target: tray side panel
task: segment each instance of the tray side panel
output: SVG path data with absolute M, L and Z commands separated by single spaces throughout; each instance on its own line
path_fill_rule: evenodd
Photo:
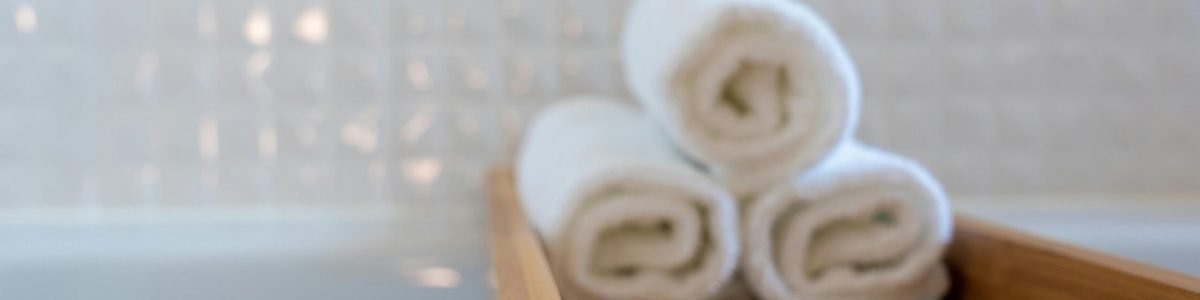
M 492 257 L 497 294 L 497 299 L 510 300 L 522 300 L 526 299 L 553 300 L 561 299 L 539 239 L 527 222 L 518 200 L 511 167 L 494 168 L 488 177 L 489 217 Z
M 1051 300 L 1082 299 L 1200 299 L 1200 281 L 1190 277 L 1109 255 L 1040 238 L 988 223 L 967 215 L 956 214 L 954 238 L 946 254 L 954 279 L 949 299 L 1043 299 Z

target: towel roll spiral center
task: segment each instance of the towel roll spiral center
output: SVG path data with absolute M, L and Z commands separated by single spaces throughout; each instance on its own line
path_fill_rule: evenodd
M 821 285 L 825 282 L 860 276 L 869 273 L 889 272 L 905 262 L 922 242 L 927 231 L 927 225 L 917 217 L 917 209 L 907 200 L 911 195 L 884 193 L 859 193 L 845 194 L 815 201 L 796 201 L 787 211 L 775 229 L 779 238 L 777 253 L 806 253 L 802 256 L 777 256 L 778 267 L 798 288 L 809 285 Z
M 784 110 L 780 108 L 785 104 L 789 97 L 791 88 L 787 70 L 784 66 L 777 64 L 752 61 L 743 61 L 726 82 L 721 92 L 720 105 L 720 112 L 724 114 L 731 114 L 731 117 L 742 119 L 765 119 L 769 125 L 767 129 L 777 129 L 783 125 Z

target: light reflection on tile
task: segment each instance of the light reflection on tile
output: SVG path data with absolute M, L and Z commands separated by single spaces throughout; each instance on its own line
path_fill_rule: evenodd
M 304 10 L 296 19 L 293 25 L 293 33 L 298 39 L 311 44 L 320 44 L 324 43 L 329 33 L 328 24 L 328 20 L 326 16 L 325 10 L 319 7 L 309 7 Z
M 260 157 L 266 160 L 272 160 L 276 158 L 278 150 L 278 138 L 277 131 L 272 127 L 265 127 L 260 130 L 258 136 L 258 149 Z
M 412 271 L 410 275 L 416 285 L 434 288 L 451 288 L 457 286 L 461 279 L 460 273 L 454 269 L 443 267 L 428 267 Z
M 220 152 L 220 124 L 212 117 L 203 117 L 198 130 L 199 132 L 198 137 L 199 151 L 203 161 L 208 164 L 212 164 L 219 158 Z
M 438 179 L 442 172 L 442 162 L 438 159 L 430 157 L 423 157 L 419 158 L 412 158 L 405 161 L 404 168 L 404 174 L 406 179 L 413 184 L 420 186 L 429 186 Z
M 38 21 L 37 13 L 34 7 L 27 3 L 22 3 L 14 10 L 13 21 L 18 31 L 26 35 L 32 35 L 37 31 Z
M 403 124 L 401 135 L 405 142 L 410 143 L 415 143 L 424 136 L 429 129 L 434 120 L 436 112 L 431 105 L 425 105 L 409 119 Z
M 254 9 L 244 22 L 243 29 L 243 34 L 246 41 L 256 46 L 266 46 L 270 41 L 272 37 L 271 17 L 269 11 L 264 8 L 260 7 Z
M 378 145 L 378 129 L 368 124 L 361 123 L 348 123 L 342 127 L 341 134 L 341 141 L 346 145 L 354 148 L 362 154 L 368 154 L 374 152 Z
M 429 69 L 424 61 L 411 61 L 407 63 L 406 73 L 411 84 L 419 91 L 428 91 L 432 86 Z

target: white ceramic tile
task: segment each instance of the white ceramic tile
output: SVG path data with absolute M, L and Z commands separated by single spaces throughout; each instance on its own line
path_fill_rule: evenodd
M 564 49 L 560 52 L 557 76 L 561 81 L 562 93 L 566 95 L 585 94 L 613 94 L 621 87 L 619 69 L 614 67 L 621 62 L 612 48 L 594 48 L 578 49 Z
M 0 158 L 6 163 L 17 163 L 40 159 L 45 146 L 54 138 L 48 134 L 54 126 L 53 112 L 36 106 L 5 106 L 0 108 L 0 138 Z
M 257 164 L 253 161 L 229 161 L 217 165 L 201 167 L 201 186 L 204 194 L 213 196 L 202 200 L 218 205 L 233 205 L 249 207 L 259 207 L 274 203 L 277 192 L 274 187 L 278 184 L 277 173 L 266 164 Z
M 139 108 L 130 108 L 105 110 L 99 124 L 102 138 L 100 149 L 102 160 L 106 162 L 120 164 L 134 164 L 147 163 L 153 160 L 157 146 L 154 135 L 155 118 L 153 110 L 143 107 Z
M 1051 94 L 1054 90 L 1063 88 L 1056 84 L 1060 79 L 1055 77 L 1054 68 L 1056 61 L 1055 52 L 1047 51 L 1046 45 L 1033 42 L 1014 42 L 996 45 L 985 51 L 983 63 L 988 67 L 976 67 L 977 76 L 982 76 L 984 81 L 992 81 L 991 89 L 987 92 L 1002 95 L 1032 95 Z M 1086 76 L 1086 74 L 1077 74 L 1078 70 L 1072 69 L 1069 74 L 1059 76 Z
M 1166 0 L 1162 1 L 1156 1 L 1152 4 L 1156 6 L 1156 15 L 1154 19 L 1157 23 L 1157 30 L 1169 34 L 1181 34 L 1181 36 L 1187 36 L 1194 33 L 1200 29 L 1200 1 L 1188 0 Z
M 34 207 L 38 206 L 39 202 L 49 200 L 47 199 L 42 199 L 41 189 L 35 186 L 37 183 L 35 178 L 29 176 L 29 172 L 38 170 L 37 165 L 25 164 L 9 163 L 0 165 L 0 207 L 10 208 L 21 207 Z
M 328 2 L 327 22 L 327 42 L 334 45 L 347 45 L 354 47 L 376 48 L 385 46 L 390 34 L 389 26 L 397 25 L 394 20 L 389 19 L 390 14 L 387 8 L 389 1 L 363 0 L 354 0 L 352 1 L 334 1 Z
M 507 35 L 514 40 L 546 42 L 551 41 L 558 36 L 560 26 L 555 26 L 559 21 L 558 1 L 554 0 L 502 0 L 500 4 L 500 16 Z
M 891 124 L 890 115 L 883 107 L 883 105 L 877 104 L 882 99 L 870 98 L 862 102 L 860 121 L 857 130 L 857 137 L 861 140 L 870 144 L 890 144 L 887 140 L 889 131 L 888 124 Z
M 944 116 L 940 114 L 930 113 L 930 108 L 938 105 L 934 103 L 919 103 L 912 101 L 892 101 L 885 106 L 891 122 L 886 146 L 909 155 L 938 156 L 944 149 L 944 131 L 948 129 L 941 126 L 941 120 Z
M 343 160 L 334 165 L 334 195 L 332 200 L 339 204 L 350 204 L 387 203 L 391 201 L 389 197 L 393 191 L 392 178 L 397 175 L 388 165 L 390 161 L 381 159 L 373 160 Z
M 927 97 L 940 95 L 941 90 L 947 83 L 943 59 L 946 55 L 946 49 L 936 44 L 923 44 L 915 46 L 908 46 L 900 45 L 888 48 L 885 57 L 887 61 L 885 78 L 874 77 L 884 81 L 891 86 L 884 93 L 876 94 L 876 96 L 917 97 Z
M 42 188 L 39 198 L 33 200 L 35 204 L 58 208 L 69 209 L 84 205 L 86 190 L 93 187 L 89 187 L 95 179 L 83 165 L 76 162 L 55 164 L 48 164 L 39 167 L 45 176 L 38 186 Z
M 161 43 L 172 44 L 201 45 L 216 40 L 217 18 L 216 4 L 211 0 L 180 0 L 167 3 L 159 3 L 150 7 L 151 22 L 156 26 L 150 27 L 154 40 Z
M 104 207 L 116 208 L 149 207 L 154 205 L 160 195 L 157 184 L 161 177 L 161 171 L 158 166 L 150 163 L 134 164 L 119 163 L 104 165 L 99 177 L 99 204 Z
M 517 141 L 506 141 L 502 127 L 500 115 L 495 106 L 472 103 L 464 103 L 450 108 L 446 117 L 452 128 L 453 144 L 457 152 L 465 156 L 476 158 L 484 162 L 503 159 L 504 149 Z
M 277 126 L 278 156 L 284 161 L 301 161 L 325 159 L 330 159 L 335 156 L 337 148 L 340 144 L 340 136 L 341 128 L 334 120 L 333 111 L 326 106 L 289 106 L 280 108 Z
M 511 100 L 519 102 L 527 102 L 535 98 L 545 98 L 558 93 L 558 85 L 561 80 L 557 75 L 559 62 L 555 51 L 550 49 L 541 49 L 537 47 L 523 47 L 510 49 L 503 59 L 503 67 L 504 89 Z
M 213 195 L 205 189 L 205 181 L 201 172 L 201 165 L 193 163 L 173 163 L 158 165 L 159 177 L 155 183 L 160 194 L 155 204 L 164 207 L 204 207 L 213 205 L 212 199 Z
M 329 64 L 329 57 L 317 49 L 299 48 L 292 47 L 271 52 L 270 66 L 264 74 L 262 79 L 268 92 L 279 100 L 280 105 L 305 105 L 328 100 L 330 89 L 328 74 L 325 70 Z
M 947 54 L 943 63 L 943 73 L 945 84 L 942 89 L 956 93 L 970 95 L 986 95 L 994 92 L 996 77 L 991 74 L 996 71 L 998 66 L 990 57 L 990 47 L 974 44 L 962 44 L 946 48 Z
M 201 112 L 200 120 L 197 136 L 203 139 L 197 143 L 212 143 L 207 140 L 216 140 L 216 146 L 205 145 L 208 149 L 201 148 L 200 160 L 210 164 L 226 161 L 242 162 L 258 160 L 264 151 L 260 149 L 269 144 L 278 145 L 276 118 L 273 111 L 267 111 L 248 105 L 241 106 L 228 106 L 213 110 L 208 110 Z
M 388 91 L 390 70 L 388 66 L 388 57 L 384 52 L 376 51 L 363 51 L 345 50 L 330 54 L 332 58 L 325 77 L 329 86 L 331 97 L 337 99 L 347 101 L 378 101 L 384 97 Z
M 443 9 L 443 15 L 440 21 L 445 29 L 445 37 L 452 39 L 482 43 L 493 42 L 496 38 L 499 31 L 499 16 L 496 12 L 500 5 L 500 1 L 451 0 L 442 1 Z
M 998 129 L 995 123 L 994 116 L 991 112 L 995 107 L 985 99 L 977 98 L 962 98 L 955 101 L 948 101 L 941 106 L 942 114 L 940 127 L 945 145 L 955 145 L 949 150 L 973 151 L 981 151 L 995 146 L 994 134 Z
M 559 29 L 559 33 L 563 40 L 572 43 L 578 43 L 595 44 L 608 43 L 618 34 L 614 30 L 618 26 L 613 26 L 614 19 L 609 15 L 613 13 L 621 13 L 610 10 L 606 7 L 614 4 L 601 1 L 577 0 L 563 0 L 561 17 L 557 24 Z
M 74 108 L 61 108 L 48 111 L 46 115 L 37 117 L 45 118 L 45 122 L 52 122 L 40 133 L 45 135 L 40 148 L 44 159 L 55 161 L 65 168 L 89 168 L 102 157 L 98 150 L 102 136 L 100 126 L 101 117 L 94 106 L 82 106 Z M 17 130 L 38 135 L 39 131 L 30 131 L 30 125 L 38 122 L 17 121 L 21 123 L 8 124 Z
M 885 38 L 890 32 L 890 15 L 886 5 L 882 5 L 878 0 L 849 0 L 845 1 L 834 1 L 829 7 L 828 18 L 839 34 L 855 36 L 861 36 L 875 38 Z
M 207 149 L 202 149 L 201 143 L 208 141 L 201 141 L 201 135 L 212 134 L 204 131 L 213 131 L 212 126 L 207 124 L 215 121 L 212 117 L 196 113 L 193 108 L 177 107 L 164 107 L 152 111 L 153 124 L 150 129 L 150 139 L 155 143 L 154 152 L 155 159 L 160 162 L 199 162 Z
M 1010 153 L 1017 156 L 1035 151 L 1043 151 L 1047 148 L 1050 141 L 1051 131 L 1050 123 L 1056 120 L 1052 106 L 1036 103 L 1039 99 L 1024 99 L 1000 98 L 989 101 L 1011 101 L 1013 102 L 994 106 L 995 122 L 996 130 L 995 135 L 997 149 L 1003 153 Z
M 125 46 L 144 45 L 151 42 L 156 28 L 156 6 L 155 1 L 147 0 L 132 0 L 106 5 L 97 6 L 98 12 L 96 20 L 101 27 L 106 30 L 98 32 L 102 37 L 102 44 L 109 46 Z M 44 22 L 42 15 L 39 14 L 38 23 L 39 29 Z
M 943 11 L 943 0 L 912 0 L 903 2 L 897 1 L 886 1 L 880 5 L 885 5 L 889 13 L 888 24 L 893 40 L 919 40 L 934 39 L 943 35 L 947 27 L 946 22 L 947 18 Z
M 160 47 L 152 61 L 153 67 L 149 70 L 152 83 L 152 92 L 160 103 L 192 104 L 202 99 L 215 97 L 214 89 L 216 88 L 218 74 L 218 60 L 217 53 L 204 49 L 197 50 L 186 47 Z M 140 72 L 135 69 L 135 77 Z M 137 68 L 150 68 L 140 66 Z
M 330 159 L 308 159 L 301 161 L 295 161 L 279 164 L 277 169 L 278 183 L 275 187 L 274 201 L 269 202 L 275 205 L 286 205 L 291 204 L 306 205 L 331 202 L 341 198 L 334 195 L 335 187 L 335 167 Z
M 458 96 L 474 98 L 488 98 L 500 95 L 503 78 L 500 69 L 500 54 L 490 49 L 456 49 L 446 52 L 446 84 L 443 89 L 448 96 Z
M 443 34 L 445 22 L 440 22 L 444 13 L 441 1 L 407 0 L 389 1 L 388 15 L 392 25 L 391 34 L 396 44 L 400 45 L 414 43 L 425 43 Z

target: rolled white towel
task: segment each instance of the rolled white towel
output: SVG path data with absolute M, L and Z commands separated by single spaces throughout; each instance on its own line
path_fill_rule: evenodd
M 570 299 L 700 299 L 716 293 L 730 278 L 737 263 L 738 248 L 736 206 L 730 195 L 678 156 L 648 118 L 630 106 L 601 98 L 580 98 L 555 105 L 540 113 L 528 132 L 517 165 L 518 188 L 527 214 L 542 237 L 563 293 Z
M 948 287 L 948 279 L 940 259 L 949 238 L 952 224 L 950 209 L 943 192 L 935 179 L 916 163 L 894 155 L 854 144 L 848 144 L 830 159 L 797 179 L 779 186 L 751 202 L 743 216 L 744 276 L 757 294 L 765 299 L 939 299 Z
M 740 197 L 762 190 L 817 163 L 834 147 L 851 136 L 857 121 L 860 87 L 853 63 L 832 30 L 809 8 L 790 0 L 641 0 L 632 5 L 623 30 L 621 52 L 627 81 L 634 95 L 662 125 L 684 152 L 703 163 L 710 173 Z

